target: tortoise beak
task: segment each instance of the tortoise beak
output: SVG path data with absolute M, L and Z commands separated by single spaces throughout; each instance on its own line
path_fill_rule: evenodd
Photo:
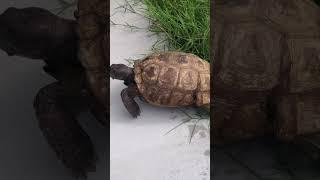
M 115 70 L 117 69 L 116 64 L 112 64 L 110 67 L 110 77 L 113 79 L 115 79 L 115 74 L 116 74 Z

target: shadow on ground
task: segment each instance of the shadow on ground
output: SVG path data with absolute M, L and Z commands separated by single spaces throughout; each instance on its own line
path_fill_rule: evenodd
M 312 160 L 312 158 L 302 151 L 302 149 L 296 146 L 288 144 L 285 144 L 268 139 L 257 140 L 221 147 L 214 147 L 213 150 L 214 162 L 211 166 L 211 174 L 214 178 L 214 180 L 303 180 L 316 180 L 320 179 L 320 162 Z

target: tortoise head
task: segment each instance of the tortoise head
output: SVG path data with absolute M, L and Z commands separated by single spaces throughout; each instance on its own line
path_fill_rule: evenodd
M 68 35 L 74 33 L 72 28 L 70 29 L 70 20 L 62 19 L 46 10 L 40 8 L 32 7 L 20 9 L 11 7 L 6 10 L 0 15 L 0 49 L 4 50 L 9 55 L 16 55 L 34 59 L 42 59 L 47 54 L 50 49 L 51 51 L 60 40 Z
M 110 67 L 110 77 L 114 79 L 122 80 L 126 80 L 127 79 L 131 76 L 133 76 L 133 69 L 123 64 L 112 64 Z

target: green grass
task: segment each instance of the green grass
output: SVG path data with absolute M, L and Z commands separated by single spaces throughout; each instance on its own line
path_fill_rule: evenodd
M 149 31 L 158 34 L 164 35 L 167 45 L 168 50 L 177 50 L 185 52 L 192 53 L 197 55 L 205 60 L 209 61 L 209 36 L 210 32 L 209 23 L 209 15 L 210 13 L 209 0 L 141 0 L 146 6 L 146 12 L 144 12 L 145 15 L 150 21 Z

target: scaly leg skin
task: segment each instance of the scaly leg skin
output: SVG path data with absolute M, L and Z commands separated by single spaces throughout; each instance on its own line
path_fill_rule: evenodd
M 68 111 L 63 102 L 63 89 L 60 84 L 56 83 L 48 85 L 40 90 L 37 95 L 35 99 L 34 106 L 39 123 L 41 129 L 48 142 L 54 150 L 60 160 L 64 163 L 67 168 L 71 169 L 72 173 L 78 178 L 82 177 L 86 178 L 88 172 L 95 171 L 95 167 L 96 157 L 92 142 L 91 142 L 90 138 L 81 127 L 78 123 L 73 115 Z
M 140 115 L 140 109 L 137 103 L 134 99 L 138 94 L 138 92 L 137 88 L 133 86 L 129 86 L 129 87 L 122 90 L 121 95 L 122 100 L 128 112 L 135 118 Z

